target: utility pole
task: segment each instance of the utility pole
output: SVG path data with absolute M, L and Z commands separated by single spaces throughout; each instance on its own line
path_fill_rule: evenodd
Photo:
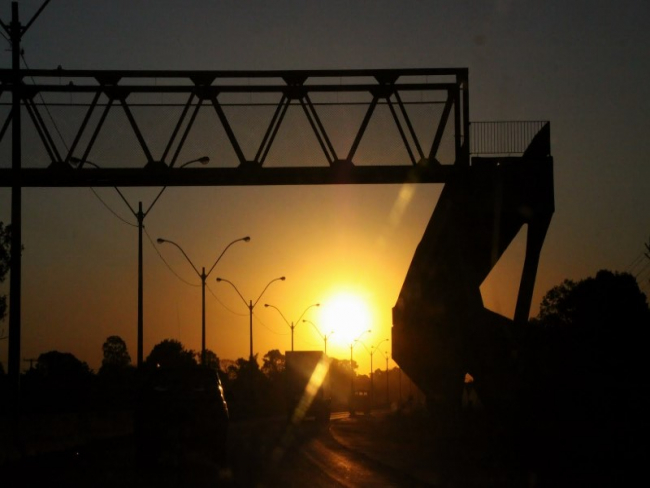
M 387 405 L 390 405 L 389 384 L 389 367 L 388 369 L 389 363 L 389 355 L 387 354 L 385 355 L 386 361 L 386 401 Z
M 138 226 L 138 290 L 137 334 L 137 358 L 136 363 L 138 368 L 143 367 L 143 223 L 145 216 L 142 207 L 142 203 L 140 200 L 136 215 Z
M 18 177 L 14 177 L 12 185 L 11 206 L 11 237 L 9 320 L 8 373 L 11 383 L 17 388 L 19 384 L 20 375 L 21 325 L 21 261 L 22 239 L 22 187 Z M 0 21 L 0 25 L 7 33 L 11 42 L 12 58 L 12 74 L 11 78 L 12 92 L 12 110 L 11 114 L 12 124 L 12 172 L 16 175 L 20 175 L 22 162 L 21 104 L 22 96 L 22 77 L 20 63 L 22 37 L 51 0 L 46 0 L 24 28 L 19 21 L 18 1 L 12 2 L 12 19 L 9 26 Z
M 402 383 L 401 379 L 402 377 L 401 368 L 399 368 L 398 371 L 398 391 L 399 397 L 398 395 L 399 401 L 399 406 L 401 409 L 402 401 Z
M 11 209 L 11 222 L 12 226 L 11 235 L 9 329 L 8 362 L 8 373 L 11 381 L 17 388 L 19 385 L 20 374 L 21 308 L 20 302 L 21 292 L 21 285 L 22 209 L 21 205 L 22 197 L 22 188 L 20 182 L 16 181 L 12 184 Z M 21 168 L 21 94 L 20 87 L 22 77 L 20 71 L 20 44 L 23 30 L 19 20 L 18 9 L 18 2 L 12 2 L 12 19 L 9 29 L 10 38 L 12 47 L 12 82 L 13 86 L 12 99 L 12 170 L 17 174 Z

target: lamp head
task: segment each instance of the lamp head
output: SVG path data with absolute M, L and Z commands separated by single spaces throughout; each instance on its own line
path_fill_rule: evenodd
M 264 304 L 265 307 L 269 307 L 271 305 L 267 304 Z
M 204 165 L 209 163 L 210 162 L 210 158 L 207 156 L 203 156 L 205 157 L 198 158 L 197 161 L 198 162 Z
M 160 244 L 166 242 L 166 240 L 162 238 L 157 238 L 157 242 Z
M 251 240 L 250 236 L 247 236 L 243 238 L 243 241 L 248 242 Z
M 218 277 L 216 279 L 217 282 L 221 282 L 222 280 L 222 278 Z
M 283 277 L 280 277 L 280 280 L 284 281 L 286 279 L 285 276 L 281 276 Z
M 82 164 L 86 164 L 94 167 L 100 169 L 100 166 L 90 161 L 81 159 L 76 157 L 70 157 L 69 161 L 72 165 L 77 166 L 78 166 Z

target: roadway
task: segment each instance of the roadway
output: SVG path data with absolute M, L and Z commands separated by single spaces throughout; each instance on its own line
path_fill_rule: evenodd
M 4 487 L 39 487 L 46 486 L 126 488 L 131 487 L 252 487 L 286 486 L 291 487 L 432 486 L 436 484 L 435 474 L 425 468 L 424 452 L 402 443 L 397 439 L 393 442 L 388 442 L 381 415 L 351 417 L 346 413 L 333 414 L 330 424 L 323 426 L 308 420 L 299 425 L 290 425 L 283 419 L 271 419 L 232 423 L 230 435 L 228 460 L 219 460 L 198 452 L 186 453 L 182 461 L 171 459 L 161 465 L 143 470 L 136 467 L 132 438 L 122 437 L 73 450 L 32 457 L 10 466 L 0 478 Z

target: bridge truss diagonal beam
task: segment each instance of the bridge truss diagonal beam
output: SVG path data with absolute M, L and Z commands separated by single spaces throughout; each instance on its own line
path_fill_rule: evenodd
M 441 165 L 436 157 L 444 133 L 453 143 L 445 165 L 469 166 L 469 115 L 462 110 L 459 94 L 464 93 L 463 104 L 468 100 L 467 69 L 408 69 L 403 70 L 349 70 L 238 72 L 19 70 L 0 70 L 1 89 L 17 98 L 28 116 L 45 156 L 21 160 L 18 176 L 13 168 L 10 176 L 0 160 L 1 186 L 20 180 L 27 185 L 63 186 L 83 184 L 84 178 L 65 178 L 45 170 L 66 168 L 72 160 L 79 160 L 80 170 L 107 151 L 98 147 L 98 141 L 116 127 L 108 121 L 120 106 L 125 122 L 119 126 L 120 131 L 128 131 L 137 143 L 126 161 L 102 163 L 102 168 L 171 168 L 188 146 L 188 140 L 200 133 L 215 139 L 220 131 L 225 134 L 230 149 L 221 146 L 217 164 L 221 169 L 230 169 L 223 155 L 231 151 L 235 156 L 235 164 L 242 169 L 328 167 L 339 174 L 322 179 L 342 183 L 339 167 L 374 167 L 361 180 L 386 180 L 388 174 L 396 175 L 395 183 L 403 182 L 404 171 L 385 167 Z M 303 163 L 267 162 L 279 135 L 303 140 L 307 133 L 295 134 L 286 117 L 293 107 L 299 109 L 324 158 L 321 164 L 308 153 Z M 377 122 L 379 107 L 389 114 L 397 135 L 393 144 L 402 146 L 401 155 L 392 161 L 373 164 L 373 154 L 356 161 L 361 144 L 373 146 L 376 142 L 368 133 L 369 127 Z M 271 106 L 273 111 L 253 150 L 247 151 L 241 140 L 254 138 L 246 124 L 236 122 L 236 111 L 246 108 L 260 113 Z M 146 126 L 141 114 L 146 110 L 155 114 L 171 105 L 179 109 L 171 129 Z M 14 110 L 2 110 L 9 105 L 0 103 L 0 145 L 9 130 Z M 257 174 L 254 178 L 238 176 L 238 184 L 263 184 L 268 173 L 272 185 L 277 178 L 274 171 Z M 123 178 L 126 173 L 103 173 L 102 178 L 117 179 L 106 184 L 130 186 Z M 62 136 L 49 107 L 56 108 L 69 130 Z M 408 111 L 444 105 L 444 110 L 414 117 Z M 360 121 L 342 121 L 342 117 L 359 110 L 366 111 Z M 436 149 L 425 155 L 420 142 L 428 137 Z M 165 141 L 161 150 L 156 152 L 151 137 L 152 132 Z M 210 120 L 199 115 L 210 105 L 215 116 Z M 143 174 L 133 179 L 141 183 L 159 180 Z M 65 117 L 72 109 L 82 113 L 81 117 Z M 220 178 L 210 175 L 204 184 L 210 184 Z M 342 142 L 339 128 L 344 125 L 346 130 Z M 167 185 L 174 185 L 174 178 L 167 178 Z M 43 106 L 48 112 L 49 120 L 43 116 Z M 448 123 L 453 106 L 453 124 Z M 440 179 L 438 174 L 423 180 Z M 417 134 L 424 129 L 431 135 Z M 199 178 L 190 185 L 202 184 Z M 159 101 L 168 96 L 172 102 Z

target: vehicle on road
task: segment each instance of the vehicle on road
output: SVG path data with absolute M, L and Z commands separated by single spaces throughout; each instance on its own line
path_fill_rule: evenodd
M 218 461 L 225 460 L 229 419 L 229 414 L 219 376 L 215 370 L 200 366 L 179 368 L 157 368 L 149 373 L 139 389 L 137 399 L 134 420 L 134 431 L 138 461 L 144 464 L 182 464 L 190 453 L 203 453 Z
M 351 415 L 356 415 L 357 412 L 361 412 L 365 415 L 369 415 L 371 410 L 370 393 L 366 390 L 356 390 L 350 395 L 349 407 L 349 411 Z
M 331 399 L 328 374 L 329 370 L 329 361 L 326 355 L 321 351 L 286 351 L 285 356 L 287 414 L 290 421 L 298 422 L 305 418 L 312 417 L 318 422 L 324 423 L 329 422 L 331 410 Z

